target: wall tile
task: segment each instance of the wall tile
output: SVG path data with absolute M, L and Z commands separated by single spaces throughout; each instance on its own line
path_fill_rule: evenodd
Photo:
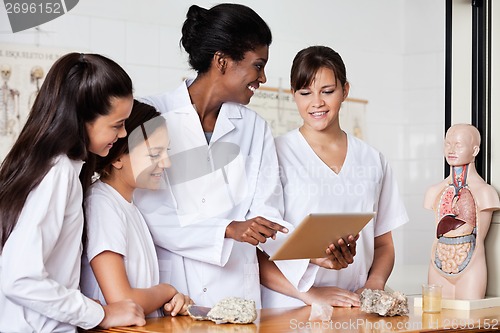
M 432 51 L 442 51 L 445 43 L 445 22 L 444 18 L 445 8 L 445 1 L 423 0 L 406 0 L 404 6 L 405 16 L 405 52 L 415 54 Z
M 91 36 L 90 43 L 92 52 L 99 53 L 110 57 L 121 65 L 126 62 L 126 25 L 125 21 L 99 18 L 92 18 L 90 32 Z
M 179 64 L 184 66 L 182 67 L 188 67 L 188 55 L 179 43 L 182 35 L 179 29 L 166 26 L 161 26 L 159 30 L 158 40 L 152 41 L 158 45 L 159 57 L 159 65 L 163 67 L 178 67 Z
M 126 61 L 131 64 L 138 65 L 142 64 L 152 66 L 159 66 L 160 62 L 160 49 L 159 45 L 160 35 L 160 29 L 158 25 L 131 22 L 127 22 L 126 27 Z
M 70 12 L 54 20 L 48 22 L 40 26 L 41 30 L 39 41 L 41 46 L 59 47 L 69 49 L 75 51 L 86 52 L 90 51 L 90 24 L 91 22 L 90 17 L 84 16 L 73 15 L 71 10 Z

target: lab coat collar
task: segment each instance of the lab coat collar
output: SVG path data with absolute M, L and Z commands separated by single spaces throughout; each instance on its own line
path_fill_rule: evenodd
M 233 130 L 234 130 L 235 126 L 231 120 L 232 119 L 239 119 L 243 118 L 241 110 L 244 106 L 236 103 L 224 103 L 221 107 L 216 123 L 211 142 L 214 142 Z M 177 102 L 173 111 L 182 114 L 197 113 L 193 106 L 187 89 L 194 80 L 192 79 L 186 79 L 174 93 L 177 98 L 178 104 Z
M 242 118 L 241 112 L 239 107 L 229 103 L 227 104 L 223 104 L 217 119 L 213 135 L 211 141 L 211 143 L 216 141 L 228 133 L 234 130 L 235 126 L 231 119 L 238 119 Z

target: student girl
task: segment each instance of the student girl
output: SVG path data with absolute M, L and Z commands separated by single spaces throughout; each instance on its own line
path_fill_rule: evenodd
M 98 299 L 103 304 L 110 303 L 130 298 L 143 308 L 146 315 L 153 317 L 163 315 L 163 310 L 174 316 L 178 314 L 186 314 L 187 305 L 192 303 L 189 297 L 177 292 L 173 286 L 165 283 L 159 283 L 159 274 L 158 261 L 151 235 L 144 220 L 132 200 L 134 189 L 139 188 L 157 189 L 165 188 L 164 169 L 171 165 L 166 151 L 169 143 L 165 119 L 151 106 L 134 100 L 131 116 L 124 123 L 128 136 L 116 141 L 107 156 L 98 159 L 96 171 L 101 176 L 89 189 L 85 202 L 87 234 L 81 285 L 83 293 L 92 298 Z
M 359 306 L 359 294 L 364 288 L 383 289 L 393 267 L 395 254 L 391 231 L 409 221 L 399 193 L 395 178 L 385 157 L 371 146 L 342 130 L 339 118 L 341 104 L 348 97 L 349 89 L 344 62 L 338 53 L 326 46 L 312 46 L 299 51 L 293 61 L 290 78 L 292 91 L 299 113 L 303 120 L 303 126 L 275 139 L 284 191 L 285 211 L 284 219 L 295 225 L 305 216 L 310 213 L 349 212 L 377 212 L 375 216 L 361 232 L 356 243 L 356 258 L 351 265 L 338 265 L 339 270 L 319 268 L 312 288 L 306 292 L 298 291 L 276 270 L 281 279 L 264 275 L 262 282 L 278 292 L 263 289 L 264 306 L 275 307 L 310 304 L 314 302 L 330 304 L 334 306 Z M 261 259 L 263 265 L 269 263 Z M 263 269 L 264 274 L 271 271 Z
M 92 154 L 105 156 L 118 138 L 126 135 L 124 123 L 132 108 L 132 84 L 130 78 L 120 66 L 111 60 L 96 54 L 71 53 L 62 57 L 53 65 L 46 78 L 35 101 L 23 130 L 0 168 L 0 248 L 0 332 L 76 332 L 76 326 L 87 329 L 100 325 L 104 327 L 145 324 L 143 309 L 130 299 L 103 306 L 82 294 L 79 289 L 82 236 L 84 225 L 82 205 L 83 197 L 79 175 L 84 161 L 92 163 Z

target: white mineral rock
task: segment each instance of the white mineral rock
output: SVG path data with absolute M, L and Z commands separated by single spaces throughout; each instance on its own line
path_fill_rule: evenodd
M 360 294 L 361 310 L 367 313 L 376 313 L 382 316 L 387 316 L 406 315 L 409 313 L 407 297 L 403 293 L 396 291 L 392 292 L 388 292 L 381 290 L 376 290 L 366 289 Z
M 253 322 L 257 317 L 256 305 L 254 301 L 235 297 L 231 297 L 220 300 L 210 311 L 209 310 L 206 316 L 202 315 L 196 315 L 195 311 L 191 311 L 188 307 L 188 312 L 194 319 L 203 320 L 211 320 L 218 324 L 225 323 L 247 324 Z M 193 308 L 197 308 L 194 305 Z

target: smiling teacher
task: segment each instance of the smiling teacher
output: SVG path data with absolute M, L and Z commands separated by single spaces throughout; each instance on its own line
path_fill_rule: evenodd
M 260 284 L 256 248 L 257 244 L 265 249 L 287 231 L 282 220 L 283 202 L 276 151 L 270 127 L 258 114 L 246 107 L 254 93 L 266 80 L 264 69 L 268 60 L 268 52 L 272 39 L 271 31 L 263 19 L 250 8 L 236 4 L 219 4 L 208 10 L 195 5 L 190 7 L 182 29 L 181 43 L 188 54 L 191 67 L 198 73 L 195 79 L 186 81 L 176 90 L 143 99 L 158 109 L 166 119 L 171 140 L 169 150 L 172 167 L 166 171 L 169 185 L 167 190 L 136 192 L 135 201 L 147 221 L 158 251 L 161 281 L 175 285 L 180 292 L 189 294 L 197 305 L 212 306 L 222 298 L 231 296 L 253 299 L 260 308 Z M 295 265 L 290 278 L 298 283 L 309 265 L 307 259 Z

